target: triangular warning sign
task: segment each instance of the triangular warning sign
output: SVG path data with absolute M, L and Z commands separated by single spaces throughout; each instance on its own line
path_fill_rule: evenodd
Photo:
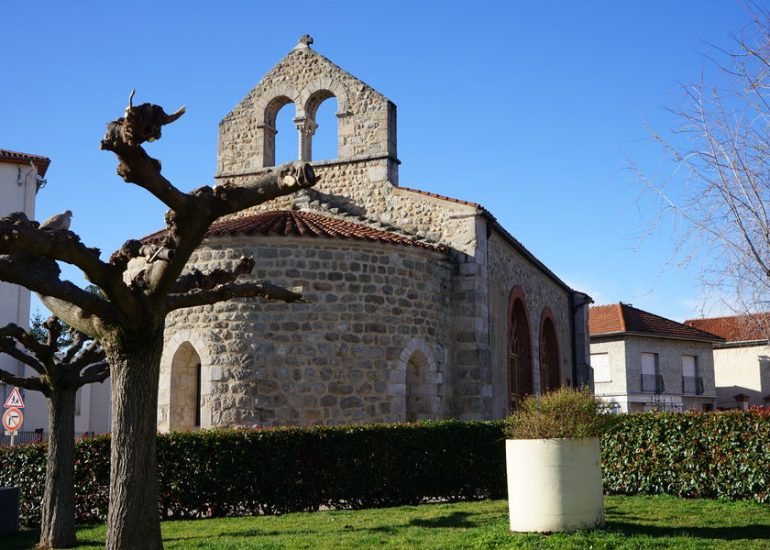
M 14 387 L 5 402 L 4 405 L 5 408 L 12 408 L 10 407 L 19 408 L 25 408 L 24 402 L 20 393 L 19 388 Z

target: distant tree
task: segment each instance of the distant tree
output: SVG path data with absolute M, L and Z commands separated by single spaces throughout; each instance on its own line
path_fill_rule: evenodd
M 764 9 L 752 5 L 752 22 L 735 39 L 734 52 L 718 50 L 716 56 L 716 74 L 703 75 L 700 81 L 683 86 L 685 98 L 683 107 L 671 110 L 680 125 L 671 136 L 653 135 L 679 166 L 668 184 L 653 181 L 637 170 L 644 184 L 660 198 L 662 207 L 655 222 L 660 222 L 671 214 L 678 223 L 675 239 L 680 258 L 685 262 L 696 260 L 703 268 L 702 279 L 705 289 L 724 298 L 727 304 L 739 313 L 770 309 L 770 17 Z
M 99 341 L 110 365 L 112 397 L 112 433 L 107 548 L 115 550 L 154 550 L 162 548 L 160 529 L 156 459 L 156 426 L 159 372 L 166 315 L 181 308 L 211 304 L 234 298 L 263 297 L 291 302 L 302 299 L 299 293 L 261 281 L 236 281 L 239 276 L 251 273 L 255 260 L 243 257 L 232 269 L 217 269 L 205 274 L 195 270 L 182 274 L 187 262 L 215 219 L 316 184 L 316 176 L 308 163 L 288 164 L 242 182 L 226 181 L 215 187 L 203 187 L 185 194 L 161 175 L 161 163 L 147 154 L 141 144 L 160 138 L 162 126 L 178 119 L 185 109 L 168 116 L 161 107 L 147 103 L 135 107 L 130 100 L 123 117 L 109 123 L 100 148 L 116 153 L 119 176 L 145 189 L 170 208 L 165 216 L 166 230 L 161 243 L 154 245 L 130 239 L 107 261 L 101 260 L 99 249 L 87 248 L 69 228 L 45 229 L 18 212 L 0 220 L 0 280 L 20 284 L 38 293 L 45 305 L 67 324 Z M 57 261 L 75 264 L 104 295 L 92 294 L 61 278 Z
M 75 517 L 74 464 L 75 460 L 74 433 L 76 407 L 76 394 L 79 388 L 88 383 L 104 381 L 109 375 L 109 366 L 104 360 L 105 354 L 92 339 L 77 331 L 67 330 L 62 322 L 53 316 L 42 323 L 38 317 L 33 317 L 33 329 L 28 332 L 13 323 L 0 328 L 0 352 L 9 355 L 36 372 L 36 376 L 15 375 L 0 368 L 0 381 L 32 391 L 39 391 L 48 399 L 49 435 L 45 487 L 41 510 L 41 532 L 39 548 L 66 548 L 76 544 Z

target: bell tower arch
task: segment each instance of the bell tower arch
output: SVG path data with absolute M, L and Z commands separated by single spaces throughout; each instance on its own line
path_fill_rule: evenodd
M 313 39 L 304 34 L 289 54 L 276 64 L 235 108 L 220 122 L 217 178 L 231 178 L 253 174 L 275 165 L 276 114 L 282 108 L 294 108 L 294 121 L 298 135 L 297 159 L 316 163 L 359 164 L 364 165 L 370 181 L 388 181 L 394 185 L 398 185 L 398 169 L 396 127 L 396 106 L 384 96 L 312 49 Z M 320 104 L 336 97 L 336 157 L 331 159 L 313 158 L 313 141 L 318 125 L 316 118 Z

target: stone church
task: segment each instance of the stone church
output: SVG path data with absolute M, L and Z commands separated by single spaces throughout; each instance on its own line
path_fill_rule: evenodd
M 178 311 L 169 315 L 162 361 L 158 424 L 161 431 L 228 426 L 259 426 L 393 422 L 448 418 L 487 419 L 503 417 L 522 396 L 561 386 L 591 383 L 586 320 L 590 297 L 569 287 L 518 241 L 482 205 L 399 186 L 396 106 L 388 99 L 311 48 L 312 40 L 306 35 L 220 122 L 217 180 L 232 183 L 256 176 L 275 164 L 276 115 L 284 105 L 293 110 L 299 138 L 299 159 L 310 161 L 321 180 L 315 188 L 267 203 L 215 223 L 190 262 L 203 271 L 231 266 L 243 255 L 254 257 L 257 264 L 251 277 L 290 287 L 301 287 L 307 303 L 287 304 L 250 298 Z M 333 96 L 337 102 L 337 157 L 330 160 L 313 159 L 312 146 L 319 104 Z

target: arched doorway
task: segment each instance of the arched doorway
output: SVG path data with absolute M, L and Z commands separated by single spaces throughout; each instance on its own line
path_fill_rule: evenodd
M 555 327 L 550 311 L 546 310 L 543 315 L 540 334 L 540 364 L 541 386 L 541 393 L 553 391 L 559 388 L 561 383 L 560 360 L 558 342 Z
M 514 410 L 525 396 L 533 393 L 532 358 L 528 317 L 524 301 L 523 293 L 519 287 L 513 289 L 509 301 L 508 332 L 508 410 Z
M 200 356 L 189 342 L 183 342 L 175 353 L 171 362 L 170 391 L 169 430 L 190 430 L 201 426 L 201 405 L 202 387 L 201 364 Z
M 432 412 L 431 401 L 431 388 L 427 383 L 427 371 L 429 367 L 428 361 L 424 354 L 419 350 L 412 353 L 407 361 L 406 370 L 406 421 L 411 422 L 430 417 Z

